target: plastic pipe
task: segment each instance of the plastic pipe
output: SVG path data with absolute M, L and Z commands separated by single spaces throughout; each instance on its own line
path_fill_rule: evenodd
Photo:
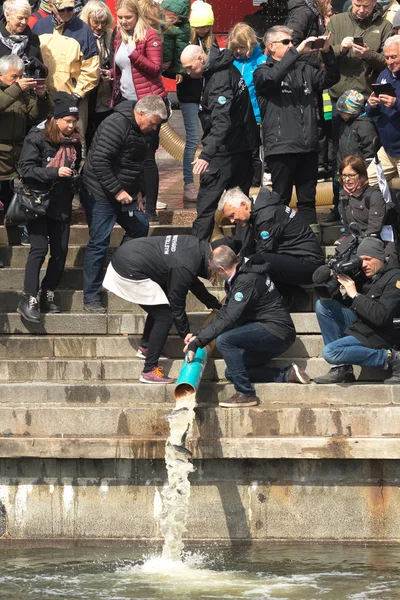
M 189 364 L 185 359 L 179 374 L 174 393 L 175 400 L 179 400 L 188 395 L 195 394 L 198 388 L 207 362 L 208 356 L 207 348 L 198 348 L 193 359 Z

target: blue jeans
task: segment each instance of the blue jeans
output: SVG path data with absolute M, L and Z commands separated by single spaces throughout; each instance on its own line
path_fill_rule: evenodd
M 199 116 L 198 118 L 199 107 L 197 103 L 182 102 L 180 104 L 186 135 L 186 142 L 183 157 L 183 166 L 184 184 L 190 184 L 194 182 L 193 171 L 193 167 L 192 163 L 194 159 L 196 150 L 199 142 Z
M 322 354 L 323 358 L 329 363 L 335 365 L 357 365 L 369 367 L 384 367 L 387 359 L 387 349 L 372 349 L 365 346 L 355 337 L 350 335 L 345 335 L 345 331 L 350 324 L 355 320 L 355 316 L 353 312 L 334 299 L 329 300 L 318 300 L 316 304 L 316 313 L 321 330 L 325 345 Z
M 90 239 L 86 250 L 84 262 L 83 279 L 84 303 L 100 301 L 103 278 L 103 272 L 107 249 L 109 245 L 112 230 L 116 222 L 125 229 L 125 234 L 122 240 L 121 244 L 128 240 L 147 236 L 149 225 L 144 213 L 137 210 L 133 210 L 133 216 L 129 216 L 129 211 L 123 211 L 120 203 L 112 203 L 107 199 L 96 195 L 89 192 L 85 207 L 88 214 L 89 232 Z
M 216 344 L 227 366 L 226 377 L 233 382 L 236 391 L 248 396 L 255 396 L 255 390 L 250 381 L 263 382 L 286 382 L 288 369 L 266 367 L 265 363 L 286 351 L 293 343 L 295 339 L 295 333 L 284 340 L 278 338 L 259 323 L 251 323 L 228 331 L 218 336 L 216 340 Z

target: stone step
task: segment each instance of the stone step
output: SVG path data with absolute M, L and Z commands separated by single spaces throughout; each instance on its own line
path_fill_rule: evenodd
M 355 406 L 338 408 L 290 406 L 283 408 L 250 407 L 246 409 L 233 409 L 197 407 L 192 436 L 200 439 L 204 442 L 221 438 L 230 439 L 233 444 L 249 438 L 326 437 L 386 438 L 398 436 L 400 428 L 400 406 L 381 407 L 377 408 Z M 170 429 L 167 417 L 171 412 L 171 406 L 166 405 L 136 406 L 82 406 L 76 407 L 43 405 L 34 406 L 0 406 L 0 437 L 15 436 L 56 438 L 71 437 L 79 438 L 132 436 L 136 438 L 159 438 L 167 439 Z
M 15 359 L 56 358 L 62 359 L 73 358 L 83 358 L 87 359 L 96 358 L 134 358 L 141 339 L 140 335 L 60 335 L 58 331 L 54 334 L 40 335 L 41 331 L 36 335 L 4 335 L 4 328 L 3 333 L 0 337 L 0 359 Z M 298 335 L 295 343 L 281 356 L 292 359 L 296 358 L 320 357 L 323 346 L 322 336 L 318 334 Z M 183 340 L 177 336 L 169 336 L 164 351 L 168 357 L 181 359 L 183 350 Z M 94 316 L 97 321 L 103 317 Z M 20 325 L 20 329 L 17 333 L 22 333 Z M 219 354 L 214 350 L 215 356 Z M 71 324 L 66 323 L 66 327 Z M 79 322 L 83 323 L 83 319 Z
M 111 381 L 98 382 L 67 381 L 69 382 L 46 382 L 0 383 L 0 406 L 22 405 L 31 408 L 36 405 L 65 404 L 71 406 L 81 406 L 86 404 L 104 406 L 116 404 L 119 406 L 128 405 L 168 403 L 175 404 L 173 395 L 174 385 L 159 384 L 155 385 L 132 382 Z M 348 406 L 377 406 L 400 405 L 400 386 L 365 383 L 338 385 L 318 385 L 313 383 L 309 385 L 274 383 L 276 384 L 256 384 L 255 387 L 263 408 L 278 405 L 287 406 Z M 229 399 L 235 392 L 232 384 L 203 381 L 197 393 L 197 403 L 212 406 L 218 405 L 218 401 Z
M 43 315 L 43 321 L 37 324 L 28 322 L 22 319 L 18 313 L 0 313 L 0 331 L 9 334 L 25 334 L 30 333 L 47 334 L 78 334 L 82 335 L 105 334 L 142 334 L 144 326 L 146 315 L 137 313 L 133 314 L 128 313 L 104 314 L 97 315 L 81 312 L 83 313 L 69 313 L 47 314 Z M 316 315 L 312 313 L 293 313 L 292 317 L 298 334 L 314 334 L 320 331 Z M 192 331 L 197 333 L 210 311 L 188 313 L 189 321 Z M 177 333 L 174 324 L 171 329 L 172 334 Z
M 110 380 L 129 381 L 138 381 L 143 368 L 144 361 L 136 358 L 122 359 L 105 359 L 97 358 L 85 360 L 72 358 L 66 359 L 49 358 L 27 359 L 11 359 L 0 359 L 0 381 L 5 382 L 53 381 L 58 382 L 106 381 Z M 305 369 L 312 379 L 318 376 L 323 375 L 329 370 L 329 366 L 323 358 L 293 358 L 292 360 Z M 221 359 L 210 358 L 208 362 L 201 381 L 218 381 L 225 380 L 225 362 Z M 388 376 L 387 370 L 355 367 L 354 371 L 358 381 L 381 381 Z M 177 378 L 183 363 L 180 359 L 170 360 L 161 360 L 160 365 L 169 376 Z M 281 368 L 289 365 L 290 361 L 286 358 L 278 358 L 268 363 L 272 366 Z
M 235 439 L 225 438 L 203 440 L 190 437 L 186 441 L 194 459 L 215 459 L 222 458 L 229 459 L 336 459 L 398 459 L 400 452 L 400 438 L 396 437 L 381 438 L 329 437 L 316 437 L 275 437 Z M 105 438 L 81 438 L 69 437 L 58 438 L 18 436 L 14 437 L 0 437 L 0 457 L 14 458 L 18 459 L 22 457 L 77 459 L 130 459 L 139 460 L 164 458 L 165 440 L 157 437 L 139 438 L 128 436 L 124 438 L 119 437 Z M 203 497 L 203 503 L 210 499 Z M 144 533 L 141 527 L 139 537 Z M 125 533 L 121 533 L 121 537 L 125 537 Z

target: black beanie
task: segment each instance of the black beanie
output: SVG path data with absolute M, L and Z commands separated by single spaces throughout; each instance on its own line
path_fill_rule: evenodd
M 78 111 L 78 100 L 73 96 L 65 92 L 55 92 L 53 96 L 54 104 L 54 118 L 62 118 L 68 116 L 73 116 L 79 118 Z
M 380 239 L 372 237 L 365 237 L 357 248 L 357 256 L 368 256 L 384 261 L 385 257 L 385 250 L 383 242 Z

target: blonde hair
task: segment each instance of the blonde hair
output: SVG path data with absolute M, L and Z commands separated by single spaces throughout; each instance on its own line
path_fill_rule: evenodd
M 161 24 L 163 23 L 163 19 L 161 11 L 160 4 L 152 0 L 138 0 L 138 3 L 141 10 L 144 18 L 151 27 L 156 30 L 160 37 L 162 33 Z
M 112 29 L 114 24 L 114 20 L 111 12 L 109 8 L 105 3 L 100 0 L 90 0 L 84 7 L 79 15 L 82 21 L 86 22 L 90 27 L 90 19 L 98 21 L 107 21 L 106 29 Z
M 251 55 L 258 43 L 255 31 L 248 25 L 246 23 L 240 22 L 235 25 L 230 31 L 228 35 L 227 42 L 227 48 L 234 52 L 239 48 L 246 48 L 249 57 Z
M 215 45 L 216 39 L 212 30 L 212 26 L 208 26 L 209 30 L 207 34 L 201 38 L 201 43 L 205 51 L 208 53 L 212 45 Z M 198 37 L 197 28 L 190 27 L 190 44 L 198 45 Z
M 119 23 L 117 25 L 117 30 L 121 33 L 122 41 L 128 44 L 132 41 L 136 43 L 145 40 L 146 30 L 150 28 L 150 26 L 144 16 L 138 0 L 118 0 L 116 7 L 116 13 L 119 9 L 123 8 L 132 13 L 138 18 L 132 34 L 128 34 L 128 32 L 121 27 Z

